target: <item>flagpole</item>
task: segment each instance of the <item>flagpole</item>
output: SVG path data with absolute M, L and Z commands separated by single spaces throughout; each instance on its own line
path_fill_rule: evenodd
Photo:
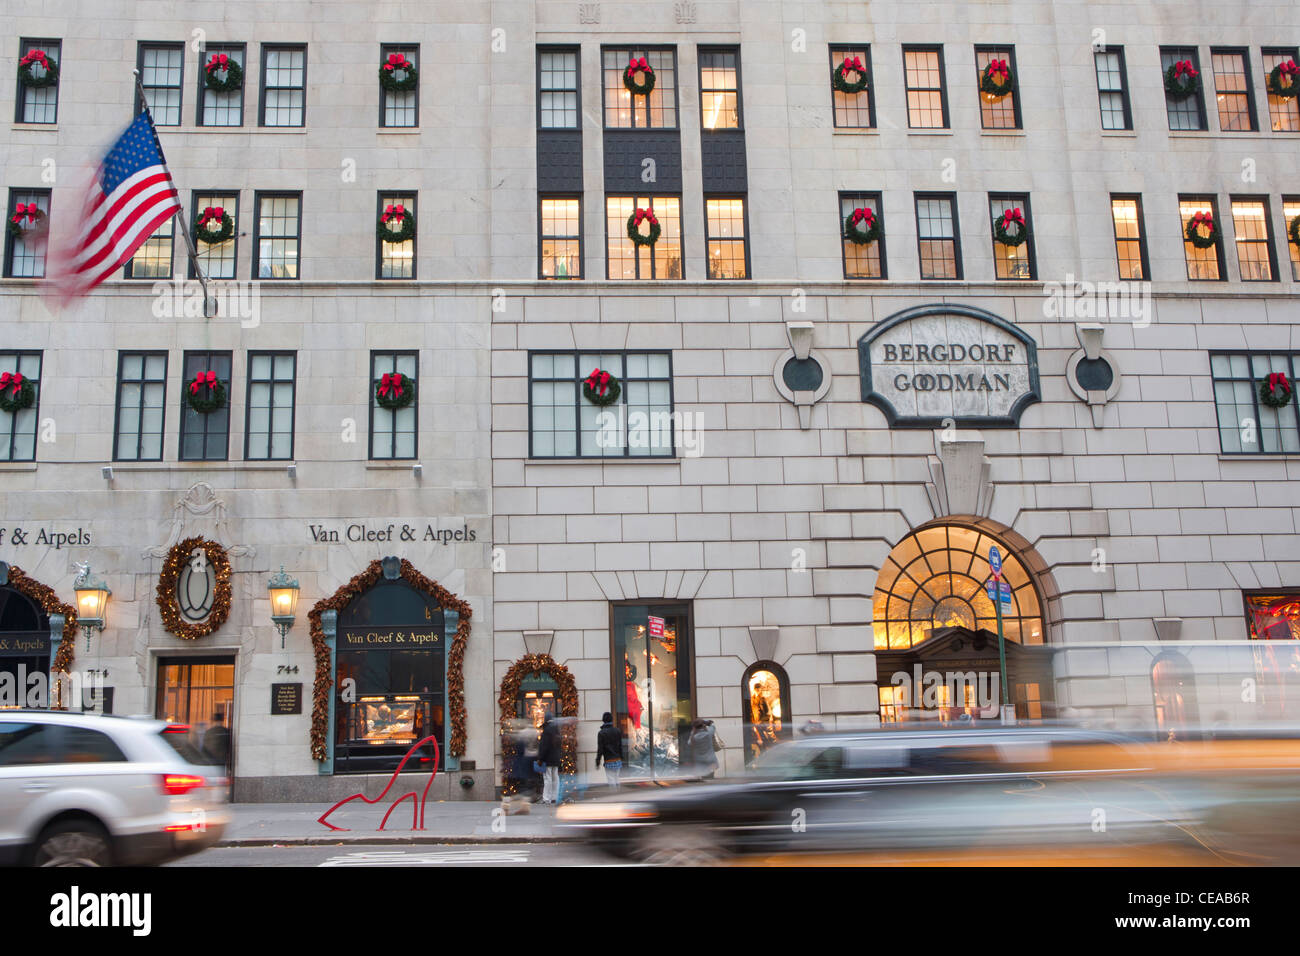
M 183 203 L 178 201 L 178 207 L 175 217 L 179 222 L 188 252 L 188 256 L 202 287 L 204 299 L 203 312 L 205 318 L 209 318 L 216 314 L 216 302 L 210 297 L 208 287 L 208 278 L 198 260 L 196 247 L 185 218 Z M 144 112 L 149 114 L 151 131 L 164 168 L 174 188 L 176 184 L 165 159 L 165 154 L 157 132 L 143 87 L 139 70 L 133 70 L 136 88 Z

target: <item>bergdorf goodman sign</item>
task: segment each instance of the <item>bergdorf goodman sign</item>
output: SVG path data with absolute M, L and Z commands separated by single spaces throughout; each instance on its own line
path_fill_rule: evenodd
M 991 313 L 970 306 L 935 304 L 904 310 L 880 322 L 858 340 L 862 399 L 882 409 L 892 427 L 941 427 L 947 419 L 961 425 L 1017 428 L 1024 408 L 1040 400 L 1036 344 L 1025 332 Z

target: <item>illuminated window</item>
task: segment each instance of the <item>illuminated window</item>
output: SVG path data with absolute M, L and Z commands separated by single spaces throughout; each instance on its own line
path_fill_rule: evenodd
M 1157 731 L 1163 733 L 1174 733 L 1180 729 L 1198 724 L 1199 712 L 1197 704 L 1195 673 L 1188 659 L 1181 653 L 1174 651 L 1164 651 L 1152 662 L 1151 679 Z
M 760 662 L 749 666 L 742 680 L 742 714 L 745 734 L 746 762 L 750 762 L 772 746 L 788 736 L 790 727 L 789 684 L 786 673 L 780 666 L 770 662 Z
M 745 200 L 741 198 L 714 199 L 708 197 L 705 201 L 706 213 L 706 239 L 708 279 L 748 279 L 748 252 L 745 223 Z
M 1141 280 L 1148 278 L 1147 254 L 1140 196 L 1111 195 L 1111 207 L 1120 279 Z
M 674 49 L 604 48 L 602 52 L 605 128 L 676 128 L 678 124 L 676 92 L 676 58 Z M 623 75 L 630 61 L 645 58 L 656 77 L 654 88 L 648 95 L 633 94 L 624 84 Z
M 1234 238 L 1242 281 L 1269 281 L 1276 277 L 1276 265 L 1268 203 L 1266 199 L 1232 199 L 1232 207 Z
M 1300 591 L 1286 589 L 1273 592 L 1244 592 L 1248 638 L 1254 640 L 1300 640 Z
M 127 262 L 124 273 L 124 278 L 137 279 L 154 279 L 171 277 L 173 264 L 173 242 L 174 228 L 176 220 L 174 215 L 161 224 L 155 231 L 137 250 L 131 260 Z
M 698 55 L 699 59 L 701 99 L 701 115 L 702 129 L 741 129 L 741 109 L 739 85 L 739 52 L 735 48 L 723 49 L 700 48 Z
M 1011 587 L 1011 605 L 1002 607 L 1005 638 L 1023 645 L 1043 644 L 1040 602 L 1030 575 L 1013 550 L 976 529 L 953 525 L 935 525 L 910 534 L 893 549 L 877 577 L 873 601 L 874 647 L 879 650 L 911 648 L 953 627 L 992 633 L 995 643 L 997 631 L 996 610 L 985 589 L 992 573 L 988 564 L 989 547 L 997 544 L 1003 556 L 1002 577 Z
M 388 128 L 411 128 L 419 126 L 419 85 L 417 80 L 416 88 L 402 91 L 389 91 L 380 86 L 380 126 Z M 380 63 L 386 63 L 391 55 L 396 54 L 401 55 L 419 71 L 419 45 L 383 44 L 380 51 Z
M 305 125 L 306 48 L 302 46 L 262 46 L 262 89 L 260 125 L 268 127 L 300 127 Z
M 654 196 L 609 196 L 606 201 L 607 279 L 682 279 L 680 199 L 676 197 Z M 637 209 L 647 209 L 653 212 L 660 228 L 660 237 L 652 246 L 638 245 L 627 234 L 628 219 L 634 216 Z M 652 226 L 644 218 L 639 228 L 646 235 Z
M 1030 231 L 1029 237 L 1019 245 L 1012 246 L 993 240 L 993 254 L 997 279 L 1033 279 L 1035 275 L 1034 241 L 1032 233 L 1028 194 L 1007 194 L 1003 195 L 989 195 L 991 225 L 1001 221 L 1006 213 L 1019 209 L 1025 223 L 1025 228 Z
M 1274 373 L 1281 373 L 1295 389 L 1296 374 L 1300 372 L 1300 352 L 1211 352 L 1210 365 L 1222 452 L 1226 454 L 1290 454 L 1300 452 L 1300 403 L 1292 399 L 1285 407 L 1275 408 L 1260 400 L 1260 390 Z
M 198 125 L 206 127 L 238 127 L 242 125 L 244 90 L 249 78 L 245 69 L 245 84 L 238 89 L 227 92 L 217 92 L 207 88 L 207 74 L 206 65 L 215 55 L 223 55 L 243 68 L 247 65 L 245 44 L 207 44 L 197 61 L 199 73 L 198 84 Z
M 1300 97 L 1294 96 L 1285 98 L 1269 93 L 1268 100 L 1271 127 L 1274 132 L 1300 132 Z M 1300 62 L 1300 49 L 1292 48 L 1265 48 L 1262 52 L 1265 78 L 1267 78 L 1273 69 L 1287 62 Z
M 39 278 L 44 276 L 49 222 L 50 189 L 28 190 L 11 189 L 9 200 L 5 222 L 13 224 L 19 204 L 25 207 L 36 206 L 47 218 L 33 222 L 30 217 L 23 217 L 17 228 L 6 228 L 6 249 L 4 274 L 6 278 Z
M 299 263 L 301 228 L 301 194 L 275 194 L 258 192 L 255 198 L 258 215 L 255 225 L 253 274 L 260 279 L 297 279 L 299 275 Z
M 838 228 L 843 234 L 846 220 L 859 208 L 872 211 L 881 227 L 880 237 L 875 241 L 866 245 L 842 238 L 842 249 L 845 278 L 883 279 L 887 277 L 884 248 L 885 240 L 883 226 L 881 193 L 840 193 Z
M 626 748 L 625 773 L 634 776 L 649 774 L 659 775 L 692 768 L 690 754 L 682 752 L 696 707 L 693 676 L 695 663 L 690 603 L 670 604 L 617 604 L 612 605 L 611 659 L 614 663 L 611 696 L 615 726 L 621 730 Z M 657 636 L 657 621 L 662 621 L 662 636 Z
M 1246 51 L 1211 49 L 1211 55 L 1220 131 L 1254 131 L 1256 127 L 1251 77 Z
M 58 92 L 61 79 L 57 77 L 54 83 L 46 86 L 29 86 L 19 78 L 18 83 L 18 94 L 16 98 L 16 123 L 57 123 Z M 61 76 L 63 70 L 61 41 L 53 39 L 23 39 L 20 44 L 19 59 L 34 51 L 44 52 L 56 65 Z M 45 76 L 45 69 L 37 63 L 30 68 L 33 78 L 39 80 Z
M 539 48 L 537 53 L 539 129 L 579 129 L 579 54 L 577 49 L 561 49 Z
M 234 235 L 222 242 L 212 243 L 196 240 L 195 245 L 198 260 L 207 276 L 211 278 L 232 279 L 236 277 L 239 227 L 238 193 L 195 193 L 189 222 L 196 231 L 199 220 L 207 209 L 221 209 L 225 215 L 230 216 L 235 225 Z M 189 265 L 190 278 L 195 278 L 193 263 Z
M 976 87 L 980 100 L 982 125 L 984 129 L 1017 129 L 1021 127 L 1018 97 L 1018 75 L 1016 67 L 1014 47 L 977 47 L 975 52 L 976 72 Z M 1011 73 L 1010 92 L 998 97 L 980 91 L 979 86 L 983 72 L 991 61 L 1005 61 Z
M 542 197 L 540 201 L 539 277 L 549 279 L 582 279 L 582 250 L 581 199 L 574 197 L 560 198 Z
M 1219 280 L 1223 277 L 1222 249 L 1222 226 L 1217 213 L 1217 205 L 1214 198 L 1180 197 L 1180 218 L 1187 271 L 1187 279 L 1192 280 Z M 1212 217 L 1221 235 L 1212 247 L 1200 248 L 1187 239 L 1186 232 L 1189 225 L 1198 212 Z
M 1300 281 L 1300 246 L 1290 239 L 1290 225 L 1300 214 L 1300 197 L 1283 197 L 1283 216 L 1287 234 L 1286 246 L 1288 250 L 1293 280 Z
M 140 43 L 138 47 L 137 68 L 140 72 L 140 82 L 144 92 L 145 102 L 141 104 L 137 93 L 137 114 L 147 105 L 156 126 L 175 126 L 181 124 L 182 88 L 184 44 L 166 44 Z
M 1102 130 L 1127 130 L 1132 128 L 1123 47 L 1109 47 L 1093 54 L 1098 90 Z
M 837 70 L 843 62 L 857 60 L 861 62 L 868 75 L 868 86 L 857 93 L 846 93 L 832 88 L 833 117 L 835 128 L 874 128 L 874 84 L 870 78 L 871 65 L 869 45 L 855 46 L 830 46 L 831 70 Z
M 893 685 L 878 685 L 879 709 L 880 720 L 882 724 L 903 723 L 907 718 L 908 695 L 905 687 Z
M 1202 91 L 1181 97 L 1176 97 L 1165 91 L 1169 130 L 1206 130 L 1205 109 Z M 1161 48 L 1161 88 L 1164 89 L 1164 76 L 1171 67 L 1175 67 L 1178 62 L 1189 61 L 1194 69 L 1200 72 L 1199 58 L 1195 47 L 1186 48 Z M 1200 75 L 1203 90 L 1205 77 Z
M 947 104 L 944 89 L 944 67 L 941 47 L 911 48 L 905 47 L 903 52 L 908 110 L 909 128 L 948 128 Z
M 383 241 L 377 236 L 377 279 L 416 279 L 416 252 L 417 236 L 398 242 Z M 412 194 L 381 194 L 379 198 L 377 216 L 382 217 L 390 207 L 401 207 L 404 213 L 403 219 L 409 217 L 412 223 L 416 223 L 416 196 Z M 389 224 L 399 222 L 398 217 L 394 215 L 389 218 Z
M 1029 683 L 1018 683 L 1014 685 L 1014 707 L 1017 718 L 1029 720 L 1042 720 L 1042 702 L 1040 684 L 1032 682 Z M 974 689 L 969 685 L 965 685 L 968 694 Z
M 956 200 L 954 194 L 915 194 L 920 270 L 920 278 L 925 279 L 962 279 L 962 272 L 957 223 Z

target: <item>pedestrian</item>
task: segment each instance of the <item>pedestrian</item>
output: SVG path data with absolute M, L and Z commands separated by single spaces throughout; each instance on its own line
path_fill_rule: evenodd
M 692 761 L 694 773 L 705 779 L 713 779 L 718 765 L 718 761 L 715 750 L 715 736 L 712 722 L 698 717 L 692 724 L 692 730 L 687 741 L 689 753 Z
M 548 717 L 543 724 L 539 741 L 538 761 L 541 765 L 544 778 L 542 804 L 554 804 L 558 801 L 559 779 L 559 772 L 562 754 L 562 742 L 559 729 L 552 718 Z
M 602 725 L 597 735 L 596 767 L 599 768 L 603 759 L 605 766 L 607 781 L 612 790 L 619 790 L 619 779 L 622 767 L 622 733 L 613 723 L 613 716 L 609 711 L 602 714 Z

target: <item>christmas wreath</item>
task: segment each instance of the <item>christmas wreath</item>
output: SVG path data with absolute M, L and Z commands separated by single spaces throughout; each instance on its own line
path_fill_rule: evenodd
M 983 93 L 992 98 L 1000 98 L 1012 92 L 1012 75 L 1006 60 L 992 59 L 982 72 L 980 79 L 980 88 Z
M 236 92 L 242 88 L 243 80 L 243 70 L 239 63 L 226 54 L 214 54 L 205 66 L 205 84 L 208 90 L 218 93 L 225 93 Z M 226 74 L 224 80 L 218 77 L 222 73 Z
M 42 50 L 35 49 L 30 51 L 21 58 L 18 67 L 18 78 L 26 88 L 37 88 L 51 86 L 57 82 L 59 73 L 57 62 Z M 32 69 L 34 65 L 42 66 L 44 73 L 40 76 L 35 76 Z
M 661 234 L 661 227 L 652 209 L 637 208 L 627 221 L 627 235 L 637 246 L 654 246 Z M 650 225 L 648 234 L 642 234 L 639 227 L 643 220 L 648 221 Z
M 415 66 L 401 53 L 391 53 L 378 70 L 380 83 L 383 89 L 389 92 L 405 92 L 415 89 L 418 83 L 418 72 Z M 400 78 L 396 76 L 399 72 L 404 75 Z
M 1214 247 L 1219 240 L 1220 232 L 1211 214 L 1203 212 L 1197 212 L 1189 221 L 1185 229 L 1185 237 L 1195 248 L 1206 249 Z
M 16 372 L 5 372 L 0 375 L 0 409 L 11 414 L 21 410 L 29 408 L 34 404 L 35 396 L 35 389 L 31 379 Z
M 224 407 L 226 402 L 226 390 L 224 384 L 217 376 L 215 372 L 211 370 L 197 373 L 194 380 L 188 386 L 186 397 L 187 402 L 192 409 L 201 414 L 207 414 Z
M 227 241 L 234 235 L 235 227 L 233 217 L 224 211 L 224 207 L 206 207 L 199 217 L 195 225 L 194 235 L 196 240 L 209 244 L 215 244 Z
M 1164 83 L 1167 94 L 1174 99 L 1183 99 L 1200 91 L 1199 73 L 1189 60 L 1180 60 L 1166 70 Z
M 16 238 L 21 237 L 26 231 L 22 224 L 25 217 L 35 228 L 39 228 L 45 219 L 46 215 L 35 203 L 26 204 L 18 202 L 15 206 L 15 211 L 8 224 L 9 232 Z
M 1294 98 L 1300 90 L 1300 67 L 1291 59 L 1274 67 L 1268 75 L 1266 85 L 1269 93 L 1282 98 Z
M 1291 242 L 1300 245 L 1300 214 L 1291 220 L 1288 227 L 1288 232 Z
M 881 224 L 874 211 L 868 208 L 855 208 L 851 214 L 844 219 L 843 237 L 847 240 L 859 245 L 867 245 L 877 240 L 881 232 Z
M 646 57 L 638 59 L 633 58 L 625 69 L 623 76 L 623 81 L 626 88 L 635 95 L 647 95 L 655 88 L 656 75 L 648 63 Z
M 859 57 L 853 56 L 844 59 L 832 72 L 832 85 L 834 90 L 850 95 L 859 93 L 866 89 L 868 82 L 868 75 Z M 853 80 L 849 79 L 850 74 L 856 74 L 857 78 Z
M 1289 404 L 1292 398 L 1292 386 L 1284 372 L 1275 372 L 1270 374 L 1266 380 L 1261 382 L 1259 388 L 1259 398 L 1261 403 L 1272 408 L 1282 408 Z
M 399 243 L 407 241 L 413 238 L 415 234 L 415 227 L 414 216 L 400 204 L 396 205 L 389 204 L 380 216 L 376 229 L 376 234 L 381 241 L 389 243 Z
M 230 611 L 232 592 L 230 581 L 232 570 L 226 551 L 216 542 L 197 536 L 181 540 L 169 550 L 158 578 L 155 594 L 163 628 L 175 636 L 188 640 L 195 640 L 215 632 L 227 619 Z M 196 622 L 189 621 L 182 615 L 177 596 L 177 586 L 184 565 L 200 560 L 197 552 L 201 550 L 203 554 L 202 560 L 212 568 L 215 587 L 211 611 L 204 620 Z
M 1029 230 L 1021 209 L 1017 207 L 1005 211 L 1000 219 L 995 220 L 993 229 L 994 239 L 1000 244 L 1010 247 L 1018 247 L 1028 239 Z
M 616 377 L 596 367 L 583 382 L 583 394 L 586 399 L 596 405 L 602 407 L 614 404 L 618 401 L 621 393 L 621 387 Z
M 403 373 L 385 373 L 376 387 L 376 399 L 380 407 L 391 410 L 398 410 L 409 406 L 415 398 L 415 382 Z

